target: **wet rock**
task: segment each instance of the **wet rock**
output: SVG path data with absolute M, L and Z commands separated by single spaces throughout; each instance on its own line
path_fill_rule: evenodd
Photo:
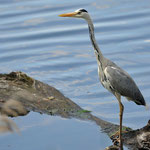
M 12 72 L 9 74 L 0 74 L 0 106 L 3 112 L 4 112 L 3 104 L 5 103 L 9 103 L 8 101 L 12 100 L 12 99 L 16 101 L 21 103 L 26 109 L 28 111 L 36 111 L 41 113 L 45 113 L 51 115 L 59 115 L 63 117 L 73 117 L 77 115 L 79 110 L 83 110 L 81 108 L 69 99 L 67 98 L 56 89 L 50 86 L 32 78 L 21 72 Z M 5 111 L 7 110 L 6 108 Z

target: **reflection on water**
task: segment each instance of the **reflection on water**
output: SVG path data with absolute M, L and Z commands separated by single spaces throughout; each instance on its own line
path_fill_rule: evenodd
M 149 77 L 150 63 L 149 59 L 150 57 L 150 31 L 149 27 L 150 21 L 149 17 L 150 13 L 149 4 L 149 0 L 139 1 L 118 1 L 112 0 L 91 2 L 91 1 L 68 1 L 38 0 L 37 1 L 31 0 L 22 1 L 18 0 L 1 0 L 0 11 L 0 41 L 1 45 L 0 50 L 1 53 L 0 58 L 1 67 L 0 65 L 1 72 L 8 72 L 18 70 L 24 71 L 33 77 L 54 86 L 61 91 L 68 97 L 85 109 L 91 110 L 93 114 L 111 122 L 118 124 L 119 120 L 118 113 L 119 109 L 118 104 L 114 97 L 100 85 L 97 73 L 97 65 L 93 50 L 88 35 L 88 30 L 85 21 L 81 20 L 56 17 L 62 13 L 72 11 L 81 7 L 86 8 L 93 18 L 95 26 L 96 38 L 104 55 L 116 63 L 130 73 L 138 85 L 148 103 L 150 98 L 149 93 L 150 81 Z M 56 140 L 57 137 L 66 133 L 67 127 L 70 127 L 67 138 L 71 141 L 80 140 L 91 140 L 95 137 L 92 143 L 96 145 L 94 149 L 102 149 L 110 144 L 106 136 L 100 133 L 95 125 L 88 123 L 82 123 L 78 126 L 77 120 L 62 121 L 59 117 L 58 119 L 57 128 L 64 128 L 60 131 L 54 130 L 55 126 L 51 126 L 52 130 L 47 127 L 42 126 L 30 128 L 23 132 L 23 145 L 26 150 L 26 145 L 31 145 L 28 136 L 37 134 L 37 130 L 41 131 L 41 137 L 44 138 L 46 143 L 50 142 L 52 137 L 47 138 L 47 134 L 53 133 L 53 146 L 49 149 L 71 149 L 63 146 L 66 144 L 64 140 L 61 142 Z M 124 118 L 124 124 L 133 128 L 138 128 L 145 125 L 149 117 L 149 112 L 145 111 L 144 107 L 136 105 L 123 99 L 125 107 Z M 0 146 L 3 143 L 3 149 L 12 149 L 13 145 L 16 149 L 20 149 L 15 143 L 19 139 L 14 134 L 3 137 L 8 142 L 0 142 Z M 33 115 L 29 115 L 27 121 L 31 127 L 33 120 L 43 121 L 46 116 Z M 87 134 L 80 134 L 80 137 L 74 136 L 78 130 L 82 132 L 84 130 Z M 76 147 L 76 149 L 91 149 L 90 145 L 82 148 L 83 142 L 80 147 Z M 17 119 L 19 125 L 20 119 L 24 121 L 26 117 Z M 88 126 L 86 131 L 83 129 L 85 124 Z M 34 143 L 32 149 L 38 149 Z M 61 144 L 57 147 L 56 142 Z M 70 139 L 69 132 L 72 134 Z M 88 131 L 93 130 L 92 133 Z
M 44 149 L 55 149 L 53 150 L 62 149 L 70 149 L 74 150 L 81 149 L 100 149 L 101 147 L 105 147 L 106 145 L 110 145 L 111 143 L 107 135 L 103 134 L 104 133 L 99 134 L 99 127 L 94 125 L 92 122 L 87 122 L 81 121 L 74 119 L 63 119 L 59 117 L 55 117 L 44 115 L 40 115 L 36 113 L 30 113 L 29 115 L 22 118 L 18 117 L 20 118 L 15 119 L 15 122 L 20 126 L 21 134 L 21 135 L 16 134 L 2 137 L 0 136 L 1 141 L 1 145 L 0 143 L 2 149 L 21 149 L 26 150 L 27 147 L 29 149 L 27 150 L 39 149 L 37 150 Z M 8 140 L 7 144 L 4 142 Z M 31 118 L 35 118 L 32 121 Z M 102 139 L 106 139 L 105 141 Z M 24 145 L 24 147 L 21 146 Z

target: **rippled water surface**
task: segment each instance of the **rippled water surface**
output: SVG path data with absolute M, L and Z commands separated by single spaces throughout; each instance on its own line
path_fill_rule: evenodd
M 47 0 L 0 0 L 0 64 L 0 69 L 2 73 L 7 73 L 11 71 L 22 71 L 37 79 L 53 86 L 60 90 L 66 96 L 70 98 L 76 103 L 85 109 L 91 110 L 93 114 L 105 120 L 118 124 L 119 120 L 118 112 L 119 110 L 118 103 L 114 96 L 100 85 L 97 73 L 97 65 L 92 46 L 89 39 L 87 25 L 85 21 L 81 19 L 65 18 L 57 17 L 61 13 L 73 11 L 79 8 L 84 8 L 88 10 L 94 22 L 97 41 L 104 55 L 126 70 L 132 76 L 136 82 L 148 103 L 150 103 L 150 25 L 150 0 L 122 0 L 118 1 L 114 0 L 97 1 L 83 0 L 69 1 L 65 0 L 61 1 Z M 100 132 L 100 129 L 94 123 L 81 121 L 74 119 L 63 119 L 59 117 L 53 117 L 45 115 L 41 115 L 36 113 L 31 113 L 24 117 L 19 117 L 14 119 L 22 131 L 20 135 L 11 134 L 0 136 L 0 147 L 4 150 L 35 150 L 71 150 L 83 149 L 90 150 L 102 150 L 112 143 L 105 134 Z M 150 112 L 145 110 L 145 108 L 123 99 L 125 108 L 124 115 L 124 125 L 128 126 L 134 129 L 144 126 L 150 118 Z

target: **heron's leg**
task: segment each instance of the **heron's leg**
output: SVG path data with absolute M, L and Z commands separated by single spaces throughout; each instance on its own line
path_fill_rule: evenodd
M 123 115 L 124 107 L 122 103 L 121 102 L 121 95 L 117 93 L 115 95 L 119 103 L 120 113 L 119 111 L 120 123 L 119 134 L 119 138 L 120 144 L 119 145 L 121 150 L 123 150 L 122 136 L 122 123 Z

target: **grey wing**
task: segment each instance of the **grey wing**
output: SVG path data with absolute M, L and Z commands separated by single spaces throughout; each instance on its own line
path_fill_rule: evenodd
M 145 102 L 145 101 L 139 89 L 133 80 L 129 75 L 129 74 L 117 66 L 107 66 L 104 70 L 104 71 L 106 78 L 111 86 L 112 90 L 114 90 L 114 92 L 116 92 L 123 96 L 128 97 L 128 99 L 129 99 L 135 102 L 136 104 L 141 105 L 146 105 Z

